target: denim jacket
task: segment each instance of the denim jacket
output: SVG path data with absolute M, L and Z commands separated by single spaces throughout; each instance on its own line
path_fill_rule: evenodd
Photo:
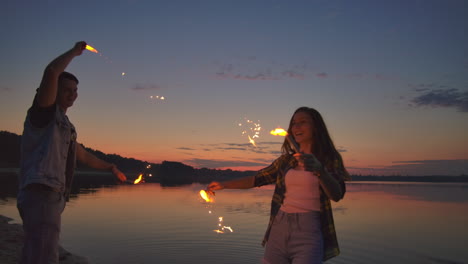
M 19 181 L 19 188 L 22 189 L 32 183 L 39 183 L 49 186 L 58 192 L 65 193 L 69 192 L 71 181 L 76 163 L 76 138 L 77 136 L 75 128 L 66 115 L 65 112 L 56 105 L 55 113 L 51 121 L 44 127 L 40 128 L 33 126 L 30 119 L 31 115 L 29 110 L 24 123 L 24 129 L 21 141 L 21 159 Z

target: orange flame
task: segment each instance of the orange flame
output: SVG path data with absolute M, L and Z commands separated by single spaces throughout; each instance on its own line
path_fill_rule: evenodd
M 297 143 L 292 136 L 287 133 L 288 132 L 281 128 L 277 128 L 274 130 L 270 131 L 270 134 L 277 136 L 285 136 L 287 140 L 292 146 L 297 153 L 301 152 L 300 151 L 300 149 Z
M 211 195 L 210 196 L 208 192 L 204 190 L 200 190 L 200 192 L 199 193 L 202 198 L 203 199 L 207 202 L 209 203 L 214 202 L 214 200 L 212 196 Z
M 99 53 L 96 49 L 89 45 L 86 45 L 86 49 L 94 53 Z
M 140 174 L 138 178 L 134 181 L 134 184 L 137 184 L 141 182 L 143 177 L 143 174 Z
M 280 136 L 286 136 L 288 134 L 287 131 L 283 130 L 285 129 L 279 128 L 277 128 L 275 129 L 271 131 L 270 130 L 270 134 L 277 136 L 279 135 Z

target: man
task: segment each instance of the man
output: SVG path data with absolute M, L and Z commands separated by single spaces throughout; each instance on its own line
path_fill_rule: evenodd
M 86 46 L 86 42 L 77 42 L 73 48 L 53 60 L 46 68 L 32 106 L 28 111 L 24 125 L 21 146 L 21 165 L 19 178 L 18 209 L 22 219 L 25 237 L 21 263 L 26 264 L 59 263 L 58 246 L 61 223 L 61 216 L 70 191 L 73 174 L 77 160 L 92 168 L 111 171 L 120 181 L 125 181 L 126 177 L 115 165 L 101 160 L 85 150 L 83 146 L 76 141 L 77 136 L 75 128 L 66 115 L 67 109 L 72 106 L 77 97 L 77 91 L 78 79 L 73 75 L 64 71 L 73 58 L 82 54 Z

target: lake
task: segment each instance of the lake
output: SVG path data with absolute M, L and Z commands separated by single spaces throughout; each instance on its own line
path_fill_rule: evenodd
M 156 183 L 145 183 L 137 185 L 100 186 L 95 188 L 80 188 L 78 194 L 68 203 L 63 215 L 61 243 L 65 249 L 89 259 L 91 263 L 194 263 L 219 264 L 260 263 L 263 253 L 261 243 L 268 221 L 273 186 L 244 190 L 224 190 L 216 192 L 215 203 L 207 204 L 201 200 L 198 193 L 205 185 L 196 184 L 178 187 L 163 187 Z M 357 182 L 348 182 L 345 198 L 337 203 L 333 203 L 335 223 L 342 254 L 326 263 L 432 263 L 449 264 L 468 263 L 468 227 L 468 184 L 464 183 Z M 16 198 L 10 194 L 0 193 L 0 214 L 13 218 L 15 223 L 21 223 L 16 207 Z M 214 232 L 221 229 L 219 225 L 229 227 L 224 229 L 224 233 Z

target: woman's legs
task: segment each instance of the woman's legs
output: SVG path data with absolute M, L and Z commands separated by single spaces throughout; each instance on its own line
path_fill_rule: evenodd
M 264 263 L 269 264 L 315 264 L 322 263 L 323 253 L 323 240 L 321 232 L 320 217 L 320 212 L 294 213 L 285 213 L 280 210 L 274 221 L 266 246 L 264 257 Z

